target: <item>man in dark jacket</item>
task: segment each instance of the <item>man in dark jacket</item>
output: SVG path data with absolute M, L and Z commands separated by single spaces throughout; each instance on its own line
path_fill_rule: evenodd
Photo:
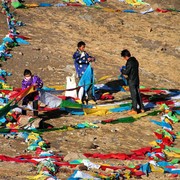
M 131 96 L 132 100 L 132 110 L 128 113 L 131 114 L 137 114 L 139 112 L 144 112 L 144 107 L 142 102 L 141 97 L 139 90 L 139 64 L 135 57 L 131 57 L 131 56 L 130 52 L 126 49 L 121 52 L 121 56 L 126 60 L 127 60 L 125 68 L 122 68 L 121 71 L 123 75 L 127 75 L 128 77 L 128 83 Z

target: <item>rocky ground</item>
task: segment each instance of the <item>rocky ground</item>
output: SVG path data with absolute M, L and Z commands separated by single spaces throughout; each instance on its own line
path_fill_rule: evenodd
M 179 12 L 173 12 L 163 13 L 155 12 L 143 15 L 139 13 L 125 13 L 121 10 L 128 9 L 133 9 L 139 12 L 150 7 L 132 7 L 117 0 L 113 0 L 100 4 L 107 9 L 99 9 L 91 7 L 43 7 L 13 10 L 16 15 L 16 19 L 23 21 L 27 25 L 18 29 L 21 35 L 30 37 L 30 45 L 24 45 L 14 48 L 12 52 L 14 58 L 2 63 L 4 69 L 14 74 L 8 78 L 8 83 L 15 87 L 20 87 L 24 69 L 27 68 L 31 69 L 33 73 L 37 74 L 43 79 L 45 86 L 62 85 L 66 84 L 66 76 L 72 74 L 72 70 L 73 64 L 72 55 L 76 48 L 77 41 L 84 40 L 87 44 L 86 49 L 91 55 L 96 57 L 96 62 L 94 66 L 95 74 L 97 79 L 103 76 L 108 75 L 112 77 L 101 83 L 117 79 L 119 72 L 119 67 L 126 63 L 120 56 L 121 49 L 128 48 L 138 60 L 140 64 L 140 71 L 141 85 L 148 87 L 162 87 L 172 89 L 180 89 L 180 84 L 179 79 L 180 73 L 180 37 L 179 39 L 180 29 L 179 25 L 180 21 Z M 98 129 L 77 130 L 62 132 L 49 132 L 43 134 L 43 138 L 48 140 L 51 144 L 51 149 L 64 155 L 74 152 L 77 153 L 98 152 L 102 153 L 119 152 L 128 152 L 132 149 L 148 146 L 150 141 L 155 140 L 153 133 L 158 127 L 150 122 L 151 117 L 146 117 L 131 124 L 99 125 Z M 125 113 L 115 113 L 104 116 L 75 116 L 63 114 L 49 114 L 45 122 L 56 127 L 84 122 L 86 121 L 90 122 L 112 118 L 119 118 L 127 115 Z M 27 176 L 36 175 L 36 170 L 29 164 L 21 164 L 2 162 L 0 164 L 0 179 L 26 179 Z M 0 136 L 0 154 L 14 156 L 26 153 L 27 144 L 20 139 L 12 139 L 8 140 Z M 154 8 L 173 8 L 180 9 L 180 0 L 165 1 L 161 0 L 146 0 Z M 0 14 L 0 40 L 7 34 L 7 27 L 5 15 Z M 67 179 L 72 172 L 70 169 L 63 169 L 56 175 L 62 179 Z M 104 160 L 92 159 L 93 162 L 117 164 L 130 163 L 117 160 Z M 156 174 L 150 174 L 150 179 L 169 179 L 168 175 Z M 119 93 L 114 94 L 116 101 L 121 101 L 124 96 L 129 93 Z M 56 0 L 49 0 L 48 3 L 56 3 L 61 2 Z M 117 12 L 109 12 L 107 8 L 118 10 Z M 99 147 L 95 149 L 91 148 L 93 144 L 97 144 Z M 29 3 L 42 2 L 33 0 L 25 2 Z M 154 118 L 160 120 L 160 115 Z M 176 131 L 180 130 L 177 124 Z

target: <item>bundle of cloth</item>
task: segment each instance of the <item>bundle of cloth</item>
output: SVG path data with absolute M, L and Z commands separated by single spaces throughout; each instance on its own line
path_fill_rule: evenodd
M 95 4 L 96 3 L 102 2 L 102 0 L 64 0 L 65 2 L 74 3 L 79 3 L 83 5 L 90 6 Z
M 11 0 L 11 5 L 15 8 L 24 8 L 25 6 L 21 3 L 24 1 L 20 0 Z
M 19 34 L 16 30 L 16 26 L 22 26 L 26 25 L 24 24 L 20 21 L 16 21 L 12 13 L 10 13 L 8 3 L 9 1 L 4 0 L 2 1 L 2 5 L 3 9 L 2 10 L 3 14 L 5 14 L 7 18 L 8 30 L 9 30 L 7 35 L 3 38 L 3 41 L 1 45 L 0 43 L 0 60 L 2 61 L 6 61 L 7 59 L 12 57 L 12 55 L 10 53 L 11 48 L 19 45 L 20 44 L 29 44 L 28 42 L 23 39 L 27 39 L 24 37 L 19 35 Z M 12 0 L 11 3 L 17 3 L 17 1 Z
M 147 5 L 151 5 L 145 2 L 142 1 L 144 0 L 118 0 L 122 2 L 123 2 L 123 1 L 127 3 L 128 4 L 132 5 L 133 6 Z

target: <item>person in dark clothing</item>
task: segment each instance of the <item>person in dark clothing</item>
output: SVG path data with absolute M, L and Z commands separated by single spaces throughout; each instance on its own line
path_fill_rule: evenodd
M 131 95 L 132 101 L 132 110 L 128 113 L 131 114 L 137 114 L 139 112 L 144 112 L 144 108 L 141 97 L 139 90 L 139 64 L 136 58 L 131 56 L 130 52 L 126 49 L 121 52 L 121 56 L 126 60 L 127 60 L 125 68 L 124 65 L 121 69 L 121 73 L 128 76 L 128 80 L 129 90 Z

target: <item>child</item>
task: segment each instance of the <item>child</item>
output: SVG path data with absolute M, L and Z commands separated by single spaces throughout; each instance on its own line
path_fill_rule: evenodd
M 84 105 L 84 101 L 86 101 L 86 105 L 88 103 L 89 95 L 92 96 L 91 92 L 93 87 L 93 81 L 94 77 L 93 70 L 90 66 L 89 68 L 90 62 L 95 62 L 95 58 L 89 55 L 85 50 L 85 46 L 86 46 L 85 42 L 81 41 L 77 44 L 78 49 L 77 50 L 74 54 L 73 56 L 75 68 L 79 79 L 80 80 L 78 86 L 84 86 L 80 88 L 78 94 L 79 99 L 81 100 Z M 85 72 L 89 66 L 88 72 L 85 73 Z M 87 74 L 84 76 L 82 75 Z
M 36 75 L 32 75 L 31 71 L 27 69 L 25 69 L 24 72 L 24 79 L 22 81 L 22 89 L 28 88 L 28 87 L 33 85 L 34 86 L 37 88 L 41 88 L 43 87 L 43 83 L 41 79 L 37 76 Z M 25 97 L 24 97 L 22 105 L 28 105 L 29 101 L 33 101 L 33 110 L 37 110 L 35 111 L 33 111 L 34 116 L 38 116 L 38 110 L 37 112 L 38 106 L 38 104 L 39 94 L 37 90 L 34 92 L 29 94 Z M 26 115 L 26 110 L 22 110 L 22 114 L 25 115 Z
M 88 66 L 90 62 L 94 62 L 95 60 L 95 58 L 91 56 L 89 56 L 89 55 L 85 50 L 85 46 L 86 46 L 85 42 L 81 41 L 77 44 L 78 49 L 77 50 L 74 54 L 73 56 L 74 62 L 75 67 L 76 71 L 77 74 L 79 79 L 81 78 Z

